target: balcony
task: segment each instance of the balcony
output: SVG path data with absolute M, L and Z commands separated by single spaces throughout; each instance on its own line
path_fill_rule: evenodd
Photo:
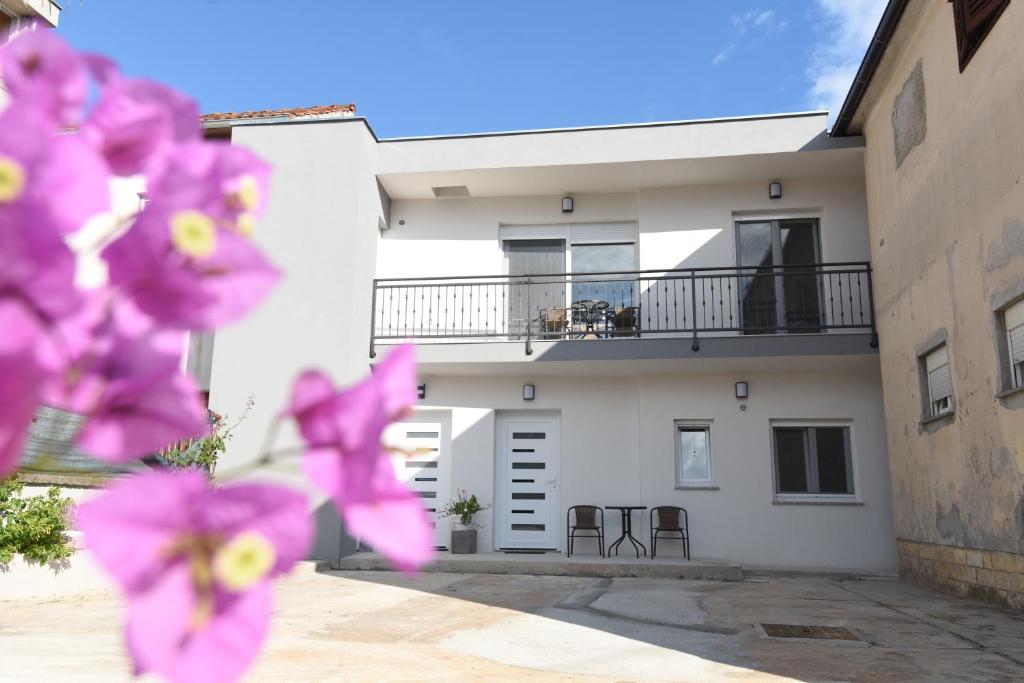
M 670 349 L 685 346 L 696 355 L 708 339 L 743 338 L 771 339 L 776 350 L 779 343 L 807 349 L 822 343 L 822 334 L 833 340 L 845 335 L 845 348 L 850 348 L 853 333 L 871 347 L 877 346 L 872 298 L 871 266 L 867 261 L 803 265 L 703 268 L 651 271 L 383 279 L 374 280 L 370 355 L 374 358 L 377 345 L 411 340 L 417 344 L 520 343 L 524 354 L 531 356 L 537 343 L 565 342 L 593 349 L 616 340 L 668 339 Z

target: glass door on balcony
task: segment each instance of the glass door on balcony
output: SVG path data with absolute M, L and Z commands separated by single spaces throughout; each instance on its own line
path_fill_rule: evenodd
M 739 298 L 742 334 L 769 334 L 779 332 L 820 332 L 822 323 L 820 295 L 815 267 L 819 260 L 818 219 L 789 219 L 765 221 L 736 222 L 738 263 L 743 269 L 739 279 Z
M 565 241 L 546 239 L 505 240 L 504 247 L 508 261 L 508 273 L 511 279 L 508 304 L 508 332 L 512 340 L 525 337 L 528 321 L 534 336 L 561 334 L 566 324 Z M 555 278 L 533 277 L 529 286 L 516 276 L 558 274 Z

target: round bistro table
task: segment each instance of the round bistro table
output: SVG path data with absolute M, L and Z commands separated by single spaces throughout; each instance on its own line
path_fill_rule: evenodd
M 618 547 L 624 540 L 628 539 L 633 546 L 638 559 L 640 556 L 640 548 L 646 557 L 647 551 L 643 543 L 641 542 L 632 535 L 631 519 L 633 511 L 642 510 L 646 510 L 648 506 L 605 506 L 605 509 L 620 511 L 622 519 L 622 535 L 607 549 L 610 557 L 613 548 L 618 556 Z

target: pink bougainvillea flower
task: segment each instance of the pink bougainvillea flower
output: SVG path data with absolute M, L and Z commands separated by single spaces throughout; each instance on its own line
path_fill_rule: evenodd
M 0 358 L 0 440 L 0 479 L 14 471 L 17 465 L 28 430 L 46 383 L 52 374 L 39 357 L 39 345 L 46 342 L 45 335 L 37 317 L 20 302 L 8 297 L 0 297 Z
M 416 385 L 413 347 L 407 345 L 398 348 L 376 366 L 372 375 L 355 387 L 338 392 L 325 375 L 317 371 L 307 371 L 296 380 L 289 406 L 284 414 L 295 418 L 306 445 L 302 466 L 313 483 L 328 494 L 340 512 L 350 533 L 366 541 L 403 571 L 410 572 L 429 562 L 433 555 L 433 531 L 422 503 L 397 479 L 382 437 L 387 426 L 407 413 L 416 400 Z
M 205 329 L 236 320 L 262 301 L 280 276 L 250 239 L 258 211 L 263 205 L 269 171 L 267 165 L 243 149 L 219 143 L 197 142 L 177 146 L 167 160 L 162 174 L 149 191 L 149 201 L 133 227 L 102 253 L 108 264 L 111 283 L 125 290 L 143 311 L 165 325 L 186 329 Z
M 82 350 L 65 376 L 63 392 L 55 402 L 64 408 L 86 416 L 77 438 L 77 444 L 85 452 L 104 461 L 121 462 L 144 456 L 178 440 L 207 434 L 209 428 L 206 412 L 194 381 L 179 370 L 185 342 L 184 333 L 156 329 L 151 320 L 137 312 L 131 305 L 125 304 L 107 312 L 89 332 L 89 345 Z
M 57 134 L 47 128 L 31 105 L 17 100 L 0 113 L 0 213 L 31 205 L 35 211 L 46 210 L 60 233 L 67 234 L 80 228 L 86 220 L 109 207 L 108 169 L 101 157 L 77 134 Z
M 83 125 L 82 136 L 98 149 L 115 174 L 125 176 L 146 172 L 154 175 L 159 173 L 160 165 L 177 143 L 199 140 L 201 133 L 199 111 L 194 101 L 172 89 L 155 82 L 142 79 L 124 78 L 107 73 L 100 100 Z
M 56 32 L 37 25 L 29 30 L 24 30 L 6 44 L 0 47 L 0 70 L 3 74 L 4 84 L 10 95 L 16 101 L 33 101 L 38 112 L 52 128 L 77 125 L 87 98 L 89 85 L 88 72 L 83 58 L 62 39 Z
M 120 586 L 127 599 L 126 643 L 137 674 L 154 673 L 176 683 L 228 683 L 239 679 L 257 656 L 268 629 L 271 612 L 270 580 L 288 571 L 308 550 L 313 532 L 305 496 L 285 487 L 262 484 L 236 484 L 213 489 L 202 474 L 195 471 L 157 471 L 121 479 L 100 496 L 76 508 L 76 523 L 85 535 L 86 546 Z

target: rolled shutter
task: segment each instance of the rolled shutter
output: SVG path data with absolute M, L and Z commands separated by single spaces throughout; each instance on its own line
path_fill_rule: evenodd
M 637 233 L 637 224 L 632 222 L 613 223 L 575 224 L 571 225 L 571 240 L 574 244 L 597 243 L 631 243 L 636 241 Z
M 1024 299 L 1006 309 L 1004 316 L 1005 324 L 1007 331 L 1008 342 L 1010 355 L 1014 363 L 1024 362 Z
M 952 396 L 952 386 L 950 370 L 948 360 L 948 351 L 945 345 L 928 354 L 925 360 L 929 392 L 929 398 L 932 403 L 943 398 Z

